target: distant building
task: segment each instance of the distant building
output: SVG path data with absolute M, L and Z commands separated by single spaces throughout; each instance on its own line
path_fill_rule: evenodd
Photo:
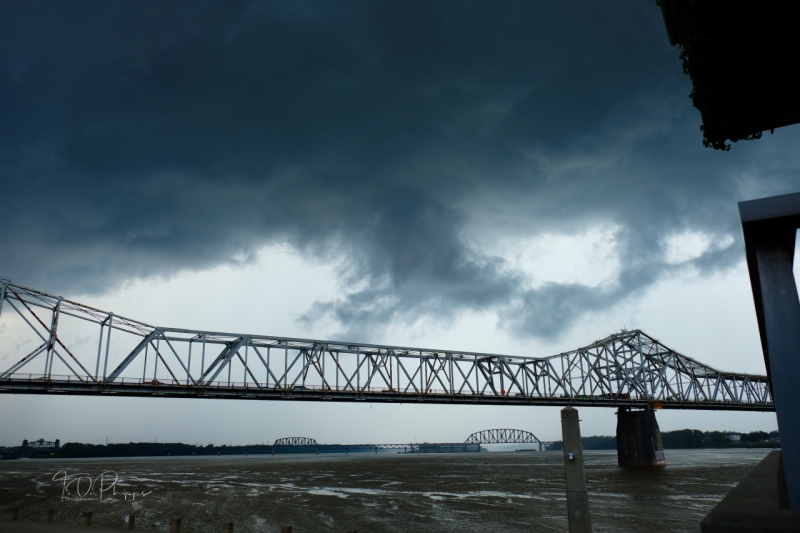
M 741 439 L 741 435 L 737 434 L 730 434 L 732 435 L 728 435 L 728 437 L 731 441 L 735 442 L 739 442 Z

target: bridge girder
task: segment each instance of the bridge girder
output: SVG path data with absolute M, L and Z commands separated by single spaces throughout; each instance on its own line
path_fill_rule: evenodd
M 154 326 L 0 280 L 0 327 L 0 361 L 18 360 L 0 374 L 0 393 L 196 397 L 260 399 L 531 405 L 647 406 L 659 402 L 665 408 L 774 411 L 766 376 L 720 371 L 673 350 L 639 330 L 621 331 L 577 350 L 540 358 L 457 351 L 216 332 Z

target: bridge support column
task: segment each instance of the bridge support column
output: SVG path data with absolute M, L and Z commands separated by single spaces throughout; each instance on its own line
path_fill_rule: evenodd
M 655 413 L 652 409 L 636 410 L 620 407 L 617 412 L 618 417 L 616 434 L 619 466 L 665 466 L 666 464 L 660 430 L 656 420 Z
M 568 533 L 592 533 L 588 497 L 585 481 L 584 465 L 578 411 L 574 408 L 569 406 L 561 410 L 562 435 L 566 482 L 566 488 L 568 519 Z

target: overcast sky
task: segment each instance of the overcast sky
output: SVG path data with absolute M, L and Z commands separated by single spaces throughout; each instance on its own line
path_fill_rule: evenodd
M 668 40 L 656 1 L 530 2 L 330 2 L 292 1 L 122 2 L 25 2 L 0 3 L 0 277 L 147 322 L 172 326 L 543 356 L 575 348 L 622 328 L 640 328 L 681 352 L 724 370 L 764 373 L 736 202 L 800 190 L 800 126 L 787 127 L 723 152 L 702 147 L 699 114 L 688 97 L 692 86 Z M 142 440 L 227 443 L 268 442 L 287 435 L 309 435 L 323 442 L 460 441 L 473 431 L 495 427 L 528 429 L 547 439 L 559 438 L 558 409 L 76 398 L 0 397 L 1 445 L 38 437 L 96 442 Z M 687 427 L 745 431 L 776 428 L 774 414 L 659 412 L 662 431 Z M 614 434 L 614 409 L 585 409 L 583 434 Z M 0 338 L 0 367 L 18 358 Z

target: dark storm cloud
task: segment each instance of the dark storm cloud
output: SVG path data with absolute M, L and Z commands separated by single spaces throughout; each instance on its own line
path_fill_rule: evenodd
M 686 230 L 739 239 L 735 202 L 746 197 L 786 192 L 800 184 L 792 149 L 798 134 L 790 129 L 723 154 L 701 148 L 698 116 L 688 101 L 689 87 L 654 2 L 254 2 L 154 3 L 104 1 L 75 3 L 5 2 L 0 9 L 0 177 L 2 181 L 0 275 L 54 292 L 107 290 L 131 278 L 165 276 L 247 258 L 266 243 L 288 242 L 307 255 L 345 259 L 341 272 L 344 285 L 358 288 L 318 307 L 309 321 L 327 313 L 337 317 L 350 334 L 362 337 L 382 325 L 433 316 L 448 318 L 464 310 L 496 310 L 510 329 L 521 335 L 556 336 L 585 313 L 607 309 L 681 268 L 666 261 L 663 237 Z M 613 249 L 621 262 L 617 280 L 598 287 L 550 282 L 531 290 L 525 273 L 514 270 L 502 258 L 467 244 L 472 234 L 488 240 L 539 235 L 550 232 L 574 233 L 609 223 L 618 229 Z M 736 244 L 707 252 L 690 263 L 704 272 L 725 268 L 742 257 Z

